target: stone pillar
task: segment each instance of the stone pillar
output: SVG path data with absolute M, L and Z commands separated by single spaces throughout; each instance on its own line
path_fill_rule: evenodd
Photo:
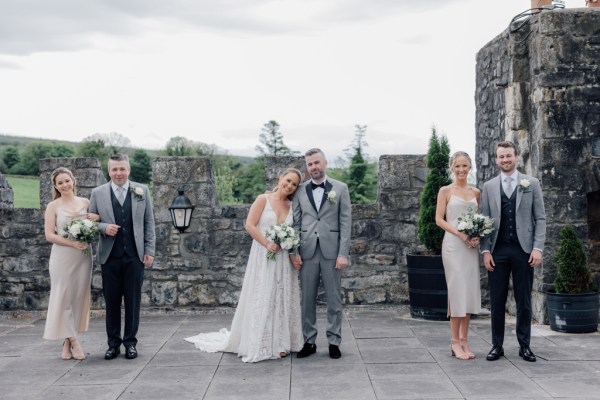
M 88 158 L 82 157 L 78 158 L 72 157 L 67 158 L 55 158 L 41 159 L 39 163 L 40 177 L 40 208 L 45 209 L 47 205 L 52 199 L 52 188 L 51 175 L 54 170 L 59 167 L 63 167 L 69 169 L 73 174 L 76 180 L 76 195 L 89 198 L 91 194 L 92 189 L 107 182 L 106 178 L 104 177 L 100 161 L 95 158 Z
M 12 188 L 4 175 L 0 173 L 0 209 L 12 209 L 14 205 L 14 194 Z
M 600 152 L 594 156 L 594 148 L 600 148 L 600 114 L 598 105 L 600 100 L 600 68 L 597 61 L 600 57 L 600 12 L 587 9 L 563 9 L 542 12 L 531 18 L 516 32 L 505 31 L 480 50 L 477 55 L 476 110 L 477 150 L 476 159 L 479 186 L 499 173 L 494 161 L 494 144 L 500 140 L 511 140 L 516 142 L 521 152 L 518 170 L 541 179 L 547 218 L 547 236 L 542 267 L 536 268 L 533 295 L 534 318 L 542 322 L 546 319 L 545 292 L 552 286 L 556 272 L 552 259 L 558 245 L 559 229 L 566 224 L 574 225 L 590 249 L 594 244 L 587 240 L 589 231 L 593 231 L 588 210 L 589 200 L 600 187 Z M 514 305 L 509 301 L 509 310 L 514 313 Z
M 269 190 L 277 186 L 279 177 L 286 168 L 295 168 L 302 172 L 304 175 L 303 181 L 309 178 L 306 171 L 306 166 L 303 156 L 289 156 L 273 157 L 264 157 L 265 169 L 265 175 L 266 189 Z

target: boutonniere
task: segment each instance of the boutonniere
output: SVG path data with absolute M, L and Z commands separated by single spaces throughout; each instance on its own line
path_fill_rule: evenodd
M 330 203 L 335 204 L 336 202 L 336 192 L 332 190 L 333 191 L 328 192 L 327 195 L 327 199 Z
M 137 186 L 130 186 L 130 191 L 137 199 L 142 200 L 143 200 L 144 191 L 141 187 Z
M 518 186 L 520 191 L 523 192 L 527 191 L 530 187 L 531 186 L 531 182 L 527 179 L 521 179 L 519 182 Z

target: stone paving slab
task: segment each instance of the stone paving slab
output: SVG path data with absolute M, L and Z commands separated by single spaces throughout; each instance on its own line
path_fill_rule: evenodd
M 79 337 L 88 357 L 82 361 L 60 359 L 61 342 L 42 340 L 45 321 L 39 317 L 11 318 L 0 315 L 0 396 L 1 400 L 26 399 L 156 399 L 167 400 L 190 399 L 332 400 L 393 399 L 589 399 L 600 398 L 600 333 L 574 335 L 554 332 L 544 325 L 533 325 L 532 349 L 538 356 L 538 363 L 527 363 L 520 358 L 512 318 L 507 319 L 504 357 L 494 362 L 485 361 L 485 356 L 490 348 L 490 320 L 481 317 L 471 321 L 470 344 L 477 357 L 473 360 L 460 361 L 450 355 L 449 325 L 447 321 L 413 320 L 405 307 L 365 307 L 346 308 L 343 324 L 342 359 L 329 359 L 325 333 L 326 315 L 322 311 L 318 316 L 317 354 L 299 360 L 294 356 L 247 365 L 235 354 L 203 353 L 184 341 L 185 337 L 230 326 L 233 315 L 231 310 L 216 312 L 204 310 L 172 312 L 145 310 L 139 329 L 138 359 L 126 360 L 122 355 L 111 361 L 103 360 L 106 343 L 104 320 L 100 317 L 91 318 L 89 331 Z

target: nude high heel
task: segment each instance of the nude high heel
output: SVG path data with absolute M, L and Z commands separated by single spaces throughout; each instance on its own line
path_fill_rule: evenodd
M 460 344 L 466 355 L 468 355 L 469 359 L 474 359 L 475 357 L 474 353 L 471 351 L 466 338 L 460 338 Z
M 72 357 L 70 340 L 67 338 L 66 338 L 63 343 L 63 347 L 61 357 L 64 360 L 70 360 Z
M 86 357 L 84 352 L 77 338 L 72 338 L 68 339 L 70 340 L 73 358 L 77 360 L 84 360 Z
M 468 360 L 469 356 L 463 350 L 459 340 L 451 340 L 451 355 L 461 360 Z

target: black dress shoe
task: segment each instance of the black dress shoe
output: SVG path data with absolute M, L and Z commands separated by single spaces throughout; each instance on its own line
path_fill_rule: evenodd
M 315 344 L 305 343 L 302 349 L 297 354 L 297 358 L 304 358 L 316 353 L 316 346 Z
M 106 360 L 110 360 L 116 358 L 120 353 L 120 348 L 118 347 L 109 347 L 105 354 L 105 357 L 104 357 Z
M 332 359 L 339 359 L 342 355 L 340 351 L 339 346 L 331 344 L 329 346 L 329 354 Z
M 138 354 L 135 346 L 131 345 L 129 346 L 124 346 L 126 347 L 125 354 L 125 358 L 128 359 L 134 359 L 136 358 Z
M 501 346 L 494 346 L 490 351 L 487 356 L 486 359 L 489 361 L 493 361 L 497 360 L 502 356 L 504 355 L 503 347 Z
M 536 362 L 536 357 L 529 347 L 521 347 L 519 351 L 519 356 L 524 360 L 530 362 Z

